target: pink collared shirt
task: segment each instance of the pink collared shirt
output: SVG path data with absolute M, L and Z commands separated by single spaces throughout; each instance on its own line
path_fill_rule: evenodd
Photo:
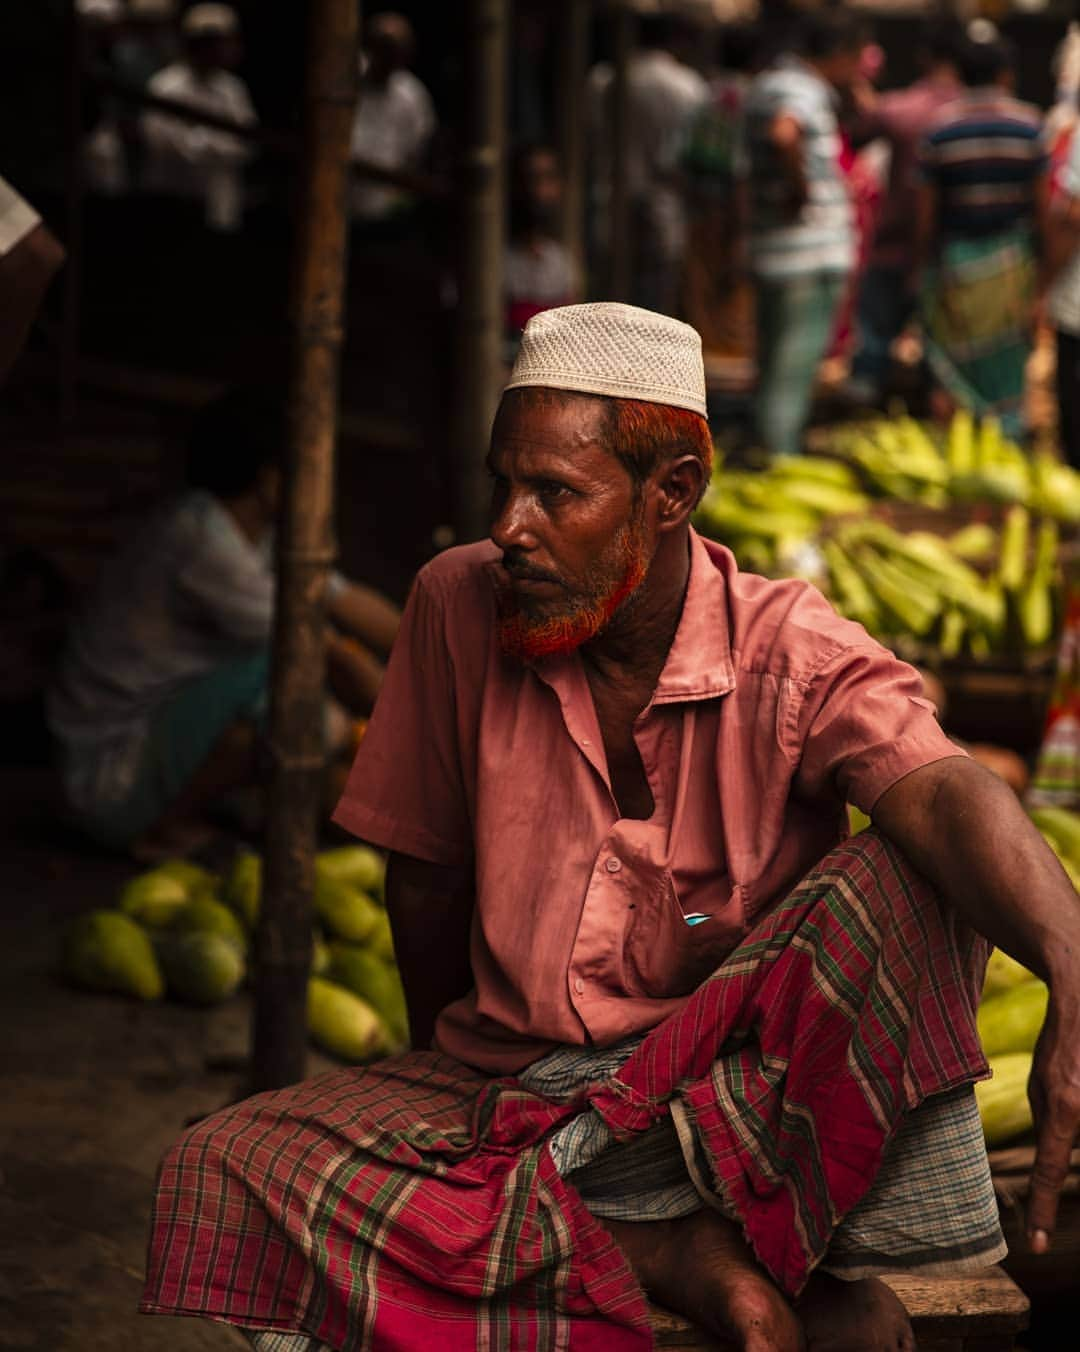
M 679 627 L 652 699 L 635 721 L 635 738 L 656 806 L 650 820 L 622 819 L 610 787 L 602 739 L 583 667 L 577 654 L 525 664 L 502 655 L 495 626 L 498 551 L 489 542 L 446 551 L 418 574 L 377 706 L 334 819 L 358 836 L 384 848 L 436 863 L 472 867 L 476 876 L 470 951 L 475 988 L 440 1014 L 435 1037 L 440 1049 L 490 1073 L 513 1073 L 558 1044 L 607 1044 L 651 1027 L 678 1008 L 770 904 L 778 900 L 846 833 L 845 800 L 869 812 L 885 789 L 919 766 L 961 752 L 941 733 L 916 672 L 836 613 L 811 585 L 740 573 L 729 550 L 692 534 L 690 575 Z

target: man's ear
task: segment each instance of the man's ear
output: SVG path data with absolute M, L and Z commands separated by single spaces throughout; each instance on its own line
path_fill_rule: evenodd
M 705 487 L 705 468 L 696 456 L 688 454 L 669 461 L 662 469 L 658 477 L 658 512 L 657 525 L 659 530 L 672 530 L 685 523 L 697 506 Z

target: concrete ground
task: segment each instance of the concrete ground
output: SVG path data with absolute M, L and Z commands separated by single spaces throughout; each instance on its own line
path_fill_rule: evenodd
M 249 1346 L 234 1329 L 197 1320 L 150 1318 L 137 1314 L 153 1182 L 159 1159 L 189 1119 L 221 1106 L 237 1094 L 236 1070 L 214 1069 L 244 1054 L 250 1008 L 243 997 L 207 1012 L 170 1003 L 146 1005 L 65 987 L 56 971 L 63 930 L 73 915 L 109 903 L 135 866 L 83 850 L 49 823 L 48 780 L 40 770 L 0 771 L 0 1174 L 0 1348 L 29 1352 L 208 1352 Z M 330 1064 L 312 1056 L 311 1073 Z

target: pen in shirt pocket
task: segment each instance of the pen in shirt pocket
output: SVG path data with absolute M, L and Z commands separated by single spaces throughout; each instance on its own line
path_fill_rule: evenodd
M 713 917 L 709 914 L 698 912 L 692 912 L 690 913 L 684 913 L 683 918 L 687 925 L 692 927 L 700 924 Z

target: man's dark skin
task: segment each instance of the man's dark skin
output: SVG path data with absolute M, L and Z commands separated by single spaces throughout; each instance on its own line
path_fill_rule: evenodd
M 651 698 L 678 626 L 688 578 L 690 518 L 704 485 L 704 468 L 691 454 L 669 459 L 638 486 L 607 445 L 603 404 L 584 395 L 540 399 L 525 389 L 505 395 L 496 419 L 489 462 L 494 478 L 492 540 L 503 552 L 510 586 L 525 573 L 544 574 L 550 582 L 517 581 L 519 600 L 543 617 L 588 591 L 588 578 L 609 557 L 611 541 L 629 526 L 639 528 L 650 566 L 640 589 L 604 630 L 579 650 L 595 705 L 619 810 L 625 816 L 651 816 L 652 800 L 634 737 L 634 721 Z M 1048 981 L 1052 996 L 1029 1087 L 1040 1135 L 1028 1215 L 1033 1250 L 1046 1250 L 1080 1115 L 1080 903 L 1068 879 L 1004 782 L 959 754 L 913 771 L 890 788 L 874 807 L 873 820 L 972 926 Z M 735 1225 L 706 1208 L 678 1222 L 607 1223 L 642 1284 L 655 1297 L 751 1352 L 873 1352 L 915 1348 L 905 1314 L 886 1286 L 873 1280 L 846 1284 L 817 1273 L 794 1309 L 756 1264 Z M 428 1046 L 438 1012 L 473 986 L 468 957 L 473 882 L 467 873 L 393 854 L 386 893 L 416 1046 Z M 538 849 L 555 848 L 538 825 Z

